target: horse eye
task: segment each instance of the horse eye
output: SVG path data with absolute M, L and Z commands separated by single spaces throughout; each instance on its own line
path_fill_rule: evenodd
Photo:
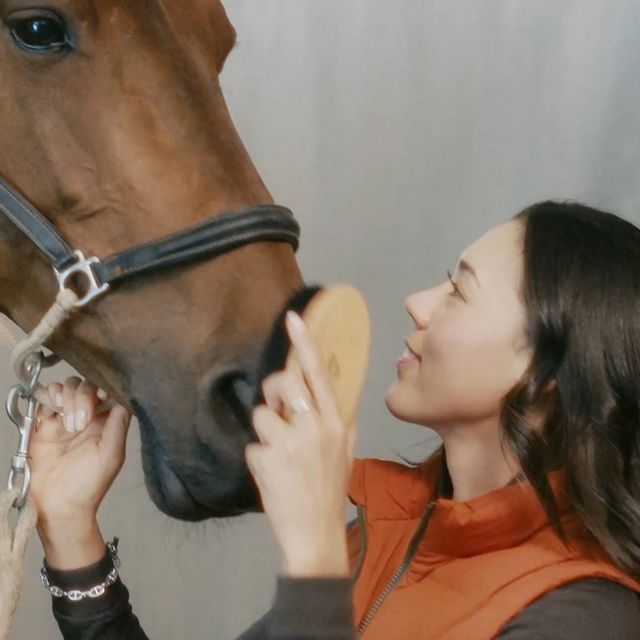
M 45 52 L 69 48 L 69 37 L 63 21 L 57 16 L 52 15 L 41 15 L 15 19 L 10 22 L 10 29 L 13 37 L 17 44 L 26 50 Z

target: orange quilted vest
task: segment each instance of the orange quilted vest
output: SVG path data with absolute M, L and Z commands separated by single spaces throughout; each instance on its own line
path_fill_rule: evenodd
M 354 461 L 349 497 L 358 507 L 358 524 L 350 529 L 348 536 L 351 565 L 355 577 L 354 598 L 355 622 L 366 640 L 482 640 L 493 638 L 506 623 L 543 594 L 566 583 L 588 577 L 607 578 L 640 592 L 640 585 L 617 568 L 596 542 L 588 536 L 577 515 L 571 510 L 562 488 L 562 472 L 552 472 L 549 476 L 570 545 L 563 544 L 551 528 L 544 510 L 528 481 L 513 484 L 465 503 L 436 497 L 436 492 L 441 465 L 440 455 L 436 454 L 416 469 L 394 462 L 370 459 Z

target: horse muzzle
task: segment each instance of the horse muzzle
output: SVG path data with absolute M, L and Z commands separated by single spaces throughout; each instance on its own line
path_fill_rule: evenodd
M 277 317 L 254 370 L 244 371 L 240 369 L 212 377 L 198 400 L 200 405 L 193 434 L 182 430 L 182 441 L 167 437 L 143 404 L 133 399 L 132 404 L 139 419 L 143 446 L 143 464 L 149 493 L 158 507 L 170 516 L 185 520 L 199 520 L 211 517 L 228 517 L 250 511 L 262 511 L 258 492 L 244 460 L 244 449 L 247 443 L 258 440 L 251 424 L 251 412 L 256 405 L 263 402 L 262 383 L 268 375 L 291 365 L 296 356 L 292 350 L 284 325 L 286 311 L 293 310 L 300 312 L 313 336 L 333 388 L 339 410 L 345 423 L 351 423 L 355 418 L 368 366 L 371 337 L 369 316 L 364 299 L 354 288 L 343 285 L 324 289 L 317 286 L 303 288 L 289 300 Z

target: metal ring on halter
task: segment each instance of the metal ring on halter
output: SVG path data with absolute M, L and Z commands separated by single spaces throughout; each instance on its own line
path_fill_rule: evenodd
M 61 270 L 54 267 L 54 271 L 58 281 L 60 291 L 69 288 L 67 283 L 78 276 L 85 278 L 85 283 L 88 285 L 84 294 L 80 294 L 74 306 L 77 308 L 83 307 L 96 298 L 109 290 L 109 283 L 104 283 L 100 284 L 92 267 L 101 261 L 96 257 L 86 258 L 80 250 L 74 250 L 76 261 L 69 266 Z

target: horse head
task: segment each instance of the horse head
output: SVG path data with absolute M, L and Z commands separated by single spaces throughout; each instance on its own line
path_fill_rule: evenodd
M 272 202 L 232 123 L 219 84 L 219 75 L 235 41 L 235 32 L 220 2 L 213 0 L 190 0 L 186 2 L 103 0 L 0 0 L 0 112 L 0 174 L 39 210 L 73 246 L 90 255 L 105 256 L 174 233 L 221 213 Z M 244 445 L 253 438 L 248 415 L 258 382 L 256 371 L 276 317 L 303 282 L 290 245 L 261 240 L 211 260 L 201 260 L 123 282 L 75 316 L 51 339 L 50 348 L 136 413 L 141 427 L 143 465 L 148 492 L 158 507 L 171 516 L 189 520 L 231 515 L 260 508 L 244 459 Z M 50 268 L 34 245 L 4 218 L 0 222 L 0 297 L 3 312 L 27 331 L 35 325 L 56 296 L 56 281 Z

